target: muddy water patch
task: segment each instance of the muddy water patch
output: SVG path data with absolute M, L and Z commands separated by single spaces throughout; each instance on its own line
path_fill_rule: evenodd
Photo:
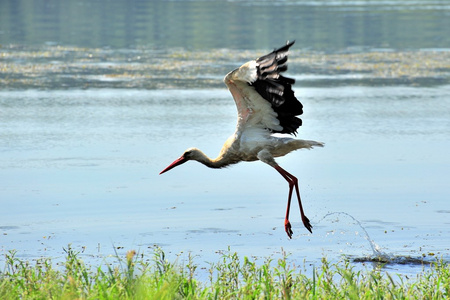
M 222 77 L 241 62 L 265 53 L 259 51 L 245 51 L 230 49 L 211 49 L 207 51 L 176 49 L 161 51 L 153 49 L 125 49 L 119 50 L 53 46 L 29 47 L 18 48 L 13 46 L 0 48 L 3 66 L 0 82 L 9 89 L 28 89 L 32 88 L 47 89 L 101 88 L 152 89 L 205 88 L 223 87 Z M 304 86 L 337 86 L 360 85 L 365 86 L 396 85 L 431 86 L 450 84 L 450 49 L 438 51 L 432 50 L 418 50 L 402 51 L 396 50 L 384 51 L 365 49 L 348 53 L 331 53 L 297 50 L 291 51 L 289 64 L 290 76 L 296 78 Z M 94 54 L 87 56 L 86 51 Z

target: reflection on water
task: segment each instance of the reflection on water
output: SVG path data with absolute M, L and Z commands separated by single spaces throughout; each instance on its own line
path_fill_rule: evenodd
M 429 48 L 450 48 L 450 37 L 447 30 L 450 26 L 449 9 L 448 1 L 407 1 L 403 0 L 391 1 L 329 1 L 325 0 L 305 1 L 282 0 L 268 1 L 170 1 L 109 1 L 105 0 L 89 1 L 38 1 L 10 0 L 0 2 L 0 39 L 2 44 L 28 44 L 41 45 L 45 43 L 71 45 L 90 48 L 95 47 L 129 48 L 142 47 L 178 47 L 204 49 L 214 48 L 257 49 L 274 47 L 288 39 L 296 39 L 298 47 L 302 49 L 338 50 L 350 47 L 364 47 L 408 49 Z

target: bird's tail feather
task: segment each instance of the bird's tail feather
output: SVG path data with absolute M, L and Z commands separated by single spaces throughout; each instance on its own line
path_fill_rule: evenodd
M 323 147 L 324 145 L 324 143 L 315 141 L 307 140 L 297 140 L 299 139 L 295 140 L 297 145 L 298 149 L 302 148 L 311 149 L 314 147 Z

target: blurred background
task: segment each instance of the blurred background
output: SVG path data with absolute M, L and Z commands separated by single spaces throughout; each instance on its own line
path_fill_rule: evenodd
M 307 1 L 263 1 L 232 0 L 228 1 L 157 1 L 116 1 L 110 0 L 80 1 L 11 1 L 5 0 L 0 2 L 0 38 L 3 45 L 13 44 L 32 45 L 59 45 L 95 48 L 180 47 L 191 49 L 227 48 L 236 49 L 261 49 L 272 48 L 288 39 L 296 39 L 298 48 L 328 51 L 335 51 L 353 47 L 390 48 L 399 49 L 448 48 L 450 40 L 447 29 L 450 25 L 448 1 L 429 0 L 413 1 L 402 0 L 386 1 L 382 0 L 340 1 L 319 0 Z

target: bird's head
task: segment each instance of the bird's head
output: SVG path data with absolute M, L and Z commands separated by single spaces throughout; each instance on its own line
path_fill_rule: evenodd
M 178 166 L 190 160 L 197 160 L 198 156 L 200 151 L 198 149 L 194 148 L 189 148 L 183 153 L 184 154 L 174 161 L 167 167 L 159 173 L 160 175 L 172 169 L 173 168 Z

